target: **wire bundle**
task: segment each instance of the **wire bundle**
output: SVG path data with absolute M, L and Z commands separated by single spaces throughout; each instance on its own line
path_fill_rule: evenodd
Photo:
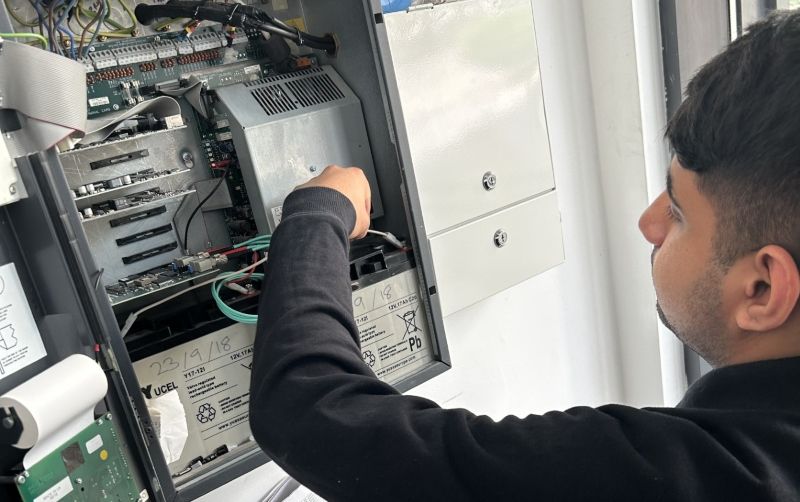
M 125 38 L 135 36 L 136 32 L 137 22 L 131 6 L 124 0 L 116 0 L 130 19 L 130 25 L 126 26 L 112 19 L 111 0 L 95 0 L 95 7 L 85 5 L 83 0 L 53 0 L 48 4 L 42 0 L 29 0 L 36 16 L 30 20 L 25 19 L 16 13 L 16 9 L 10 4 L 10 0 L 4 0 L 7 10 L 15 22 L 20 26 L 31 29 L 38 27 L 39 34 L 22 32 L 0 34 L 3 38 L 34 38 L 51 51 L 72 59 L 86 56 L 99 38 Z M 77 22 L 77 28 L 72 25 Z M 64 43 L 69 39 L 69 44 Z M 64 51 L 65 45 L 68 50 Z
M 256 324 L 258 319 L 257 315 L 244 313 L 234 309 L 226 304 L 222 299 L 220 295 L 222 288 L 226 286 L 231 287 L 237 280 L 244 279 L 248 279 L 263 280 L 264 273 L 253 273 L 259 261 L 252 266 L 236 272 L 222 274 L 216 278 L 211 287 L 211 294 L 219 310 L 227 317 L 236 322 L 246 324 Z M 269 249 L 271 235 L 262 235 L 241 243 L 238 247 L 224 253 L 225 255 L 236 254 L 251 250 L 256 258 L 259 251 L 265 251 Z M 238 288 L 230 288 L 238 291 Z

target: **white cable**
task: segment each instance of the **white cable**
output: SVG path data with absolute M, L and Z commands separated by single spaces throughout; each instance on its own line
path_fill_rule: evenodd
M 392 233 L 379 231 L 378 230 L 368 229 L 367 233 L 379 236 L 397 248 L 402 250 L 407 247 L 395 237 Z
M 146 311 L 172 300 L 190 291 L 206 286 L 215 282 L 220 278 L 217 275 L 213 278 L 185 289 L 147 306 L 129 315 L 120 331 L 122 337 L 123 339 L 136 321 L 139 315 Z M 266 262 L 269 256 L 266 256 L 255 263 L 251 264 L 240 270 L 229 274 L 229 275 L 242 274 Z

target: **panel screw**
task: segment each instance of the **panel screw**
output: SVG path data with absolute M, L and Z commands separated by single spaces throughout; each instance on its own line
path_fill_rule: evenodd
M 185 151 L 181 153 L 181 158 L 186 168 L 190 169 L 194 167 L 194 162 L 193 157 L 191 153 L 187 151 Z
M 26 480 L 26 477 L 22 475 L 18 475 L 15 479 L 15 482 L 20 485 L 25 484 Z
M 495 174 L 491 172 L 486 172 L 483 177 L 482 181 L 484 188 L 488 191 L 492 190 L 496 187 L 497 183 L 497 178 Z
M 75 483 L 79 485 L 82 484 L 82 478 L 76 478 L 75 481 Z
M 9 187 L 9 192 L 12 196 L 13 195 L 17 193 L 16 184 L 11 184 Z
M 495 245 L 499 248 L 503 247 L 507 244 L 508 240 L 508 235 L 506 231 L 501 229 L 496 231 L 494 235 L 494 241 Z

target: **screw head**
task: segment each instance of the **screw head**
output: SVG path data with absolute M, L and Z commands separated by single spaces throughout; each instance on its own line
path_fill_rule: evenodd
M 114 104 L 112 107 L 112 109 L 116 111 L 120 108 L 118 104 Z
M 15 195 L 17 192 L 16 184 L 11 184 L 9 187 L 9 192 L 11 195 Z
M 2 424 L 5 429 L 11 429 L 15 426 L 15 422 L 13 418 L 9 416 L 10 417 L 6 417 L 2 420 Z
M 186 167 L 190 169 L 194 167 L 194 161 L 193 157 L 191 153 L 187 151 L 185 151 L 181 153 L 181 159 L 185 166 Z
M 20 485 L 25 484 L 26 480 L 26 477 L 23 475 L 21 474 L 17 476 L 16 475 L 15 482 Z
M 496 187 L 497 183 L 497 178 L 495 174 L 491 172 L 486 172 L 483 176 L 482 181 L 484 188 L 488 191 L 492 190 Z
M 508 242 L 509 237 L 506 231 L 500 229 L 495 232 L 494 237 L 494 242 L 496 247 L 500 248 L 505 246 Z

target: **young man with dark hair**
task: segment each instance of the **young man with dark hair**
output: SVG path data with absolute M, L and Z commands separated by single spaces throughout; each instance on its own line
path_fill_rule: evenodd
M 260 445 L 287 472 L 325 498 L 346 501 L 369 500 L 714 501 L 800 501 L 800 276 L 796 259 L 800 254 L 800 14 L 782 13 L 761 22 L 704 67 L 690 83 L 685 101 L 669 124 L 667 136 L 675 152 L 666 189 L 642 215 L 639 226 L 646 239 L 653 244 L 653 277 L 661 319 L 686 343 L 716 367 L 692 386 L 677 408 L 583 407 L 524 418 L 508 417 L 499 422 L 461 410 L 445 410 L 426 399 L 402 395 L 377 379 L 361 360 L 352 313 L 348 265 L 348 239 L 364 236 L 369 224 L 369 187 L 360 169 L 332 167 L 290 195 L 283 208 L 284 218 L 273 238 L 256 341 L 251 394 L 251 427 Z

